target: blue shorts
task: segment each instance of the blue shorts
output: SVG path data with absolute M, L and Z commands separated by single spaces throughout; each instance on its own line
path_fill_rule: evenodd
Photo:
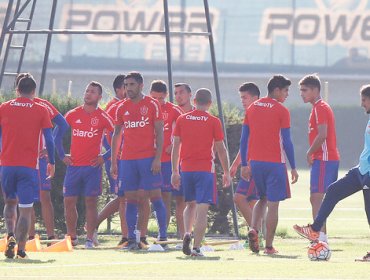
M 201 203 L 216 204 L 217 196 L 217 190 L 215 187 L 215 174 L 210 172 L 181 172 L 181 183 L 184 189 L 184 197 L 186 202 L 195 201 L 199 204 Z
M 64 197 L 82 196 L 89 197 L 95 197 L 99 196 L 102 192 L 102 167 L 82 166 L 68 166 L 66 172 L 63 189 L 63 193 Z
M 243 180 L 245 179 L 240 178 L 237 188 L 235 192 L 236 193 L 246 196 L 247 201 L 258 200 L 259 198 L 257 192 L 257 191 L 254 180 L 252 179 L 249 181 Z
M 113 194 L 117 194 L 118 190 L 118 185 L 117 180 L 116 180 L 112 177 L 110 172 L 111 164 L 111 160 L 107 160 L 106 159 L 105 164 L 106 175 L 109 181 L 109 193 Z M 119 162 L 118 163 L 119 165 Z
M 330 184 L 336 181 L 338 178 L 339 161 L 330 161 L 314 160 L 313 164 L 311 168 L 310 177 L 310 193 L 320 193 L 325 194 Z
M 161 165 L 162 184 L 161 192 L 172 192 L 173 190 L 173 188 L 171 184 L 172 168 L 170 160 L 169 162 L 162 162 Z
M 251 170 L 253 178 L 255 182 L 258 194 L 262 198 L 267 197 L 267 200 L 274 202 L 285 200 L 286 198 L 290 198 L 290 189 L 286 166 L 287 165 L 284 163 L 266 162 L 258 161 L 251 161 Z
M 38 175 L 37 170 L 32 168 L 19 166 L 2 166 L 2 177 L 1 182 L 4 195 L 6 199 L 14 199 L 18 198 L 19 207 L 33 207 L 35 189 L 38 189 Z
M 156 189 L 160 189 L 162 185 L 162 177 L 160 173 L 154 175 L 151 170 L 151 166 L 154 158 L 153 157 L 149 158 L 133 160 L 119 160 L 118 169 L 119 167 L 118 176 L 118 196 L 123 196 L 124 192 L 131 191 L 136 191 L 140 189 L 147 191 L 155 190 Z

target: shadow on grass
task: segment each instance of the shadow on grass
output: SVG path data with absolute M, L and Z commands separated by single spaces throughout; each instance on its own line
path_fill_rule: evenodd
M 43 264 L 54 263 L 56 261 L 55 259 L 45 260 L 29 259 L 3 259 L 5 260 L 0 260 L 0 263 L 13 264 Z
M 205 256 L 201 257 L 181 256 L 183 257 L 176 257 L 176 259 L 181 260 L 199 261 L 216 261 L 220 260 L 221 257 L 218 256 L 210 257 Z
M 280 259 L 296 259 L 300 257 L 297 255 L 288 255 L 274 254 L 270 255 L 266 254 L 261 254 L 258 256 L 262 257 L 266 257 Z
M 343 252 L 343 250 L 341 249 L 331 249 L 332 252 Z

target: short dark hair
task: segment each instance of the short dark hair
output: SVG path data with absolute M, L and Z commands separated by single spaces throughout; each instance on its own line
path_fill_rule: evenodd
M 305 76 L 299 81 L 299 85 L 302 85 L 313 88 L 317 88 L 320 92 L 321 88 L 321 82 L 319 76 L 318 78 L 318 74 L 314 73 L 315 74 L 310 74 Z
M 195 96 L 196 103 L 199 105 L 206 105 L 212 102 L 212 94 L 210 90 L 206 88 L 201 88 L 197 90 Z
M 276 88 L 282 89 L 286 87 L 291 85 L 291 81 L 289 79 L 282 75 L 274 75 L 268 82 L 268 93 L 272 93 Z
M 24 75 L 18 80 L 17 84 L 17 88 L 20 94 L 24 94 L 28 95 L 32 93 L 36 88 L 36 82 L 32 75 L 28 73 L 23 73 Z
M 124 74 L 120 74 L 116 76 L 113 82 L 113 87 L 115 92 L 117 90 L 115 89 L 121 88 L 124 83 L 124 80 L 126 76 Z
M 99 94 L 102 95 L 103 89 L 102 91 L 102 86 L 99 82 L 95 81 L 91 81 L 88 85 L 89 86 L 97 87 L 99 91 Z
M 191 87 L 186 83 L 177 83 L 173 86 L 176 88 L 182 86 L 184 86 L 186 90 L 190 93 L 192 92 Z
M 153 80 L 151 84 L 150 91 L 160 92 L 161 93 L 165 93 L 166 95 L 167 91 L 167 87 L 166 83 L 162 80 Z
M 144 80 L 142 74 L 136 71 L 132 71 L 130 72 L 126 75 L 125 80 L 131 78 L 135 79 L 136 82 L 140 84 L 143 84 Z
M 16 77 L 14 84 L 15 88 L 17 87 L 20 80 L 27 75 L 32 76 L 31 74 L 27 72 L 22 72 L 24 73 L 18 73 L 18 75 Z
M 360 94 L 363 96 L 368 97 L 366 98 L 370 98 L 370 84 L 366 84 L 368 85 L 363 85 L 360 90 Z
M 260 95 L 260 91 L 258 87 L 255 83 L 251 82 L 244 82 L 239 88 L 239 92 L 248 92 L 253 96 L 257 96 L 259 99 Z

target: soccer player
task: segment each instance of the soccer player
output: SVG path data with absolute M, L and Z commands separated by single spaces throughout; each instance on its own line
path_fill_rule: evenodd
M 295 168 L 294 150 L 290 135 L 290 113 L 282 104 L 287 98 L 291 81 L 281 75 L 275 75 L 268 81 L 268 95 L 256 101 L 247 109 L 243 126 L 240 144 L 240 150 L 242 166 L 241 169 L 241 177 L 248 181 L 252 175 L 260 197 L 253 210 L 251 228 L 248 235 L 250 249 L 255 253 L 259 253 L 258 231 L 261 227 L 260 222 L 267 206 L 266 225 L 266 244 L 264 253 L 269 254 L 275 254 L 279 252 L 273 247 L 273 241 L 275 232 L 278 222 L 278 214 L 279 202 L 284 200 L 290 197 L 290 192 L 285 161 L 284 150 L 291 167 L 292 184 L 298 181 L 298 174 Z
M 180 107 L 182 111 L 186 113 L 195 109 L 191 102 L 192 92 L 191 88 L 188 84 L 184 83 L 177 83 L 173 86 L 175 87 L 175 91 L 174 92 L 176 104 Z
M 102 110 L 97 106 L 102 97 L 102 87 L 100 83 L 93 81 L 87 85 L 84 95 L 84 104 L 66 113 L 65 117 L 72 130 L 70 154 L 65 154 L 62 144 L 58 146 L 58 153 L 60 157 L 67 166 L 63 189 L 65 214 L 67 229 L 67 234 L 71 237 L 72 243 L 75 247 L 78 243 L 76 230 L 77 224 L 77 212 L 76 205 L 79 195 L 85 196 L 86 222 L 87 234 L 86 239 L 85 248 L 89 249 L 94 247 L 93 238 L 97 217 L 97 197 L 101 194 L 102 172 L 102 166 L 105 160 L 110 157 L 110 149 L 105 154 L 101 154 L 102 145 L 102 141 L 104 134 L 113 131 L 113 120 Z
M 184 83 L 176 83 L 174 86 L 174 91 L 176 103 L 184 113 L 187 113 L 194 110 L 195 108 L 191 102 L 192 92 L 191 88 L 188 84 Z M 182 239 L 185 233 L 183 215 L 186 205 L 184 197 L 184 192 L 181 184 L 178 190 L 174 189 L 172 194 L 175 198 L 176 204 L 176 217 L 178 236 Z
M 39 184 L 38 188 L 35 192 L 35 202 L 40 202 L 41 204 L 42 217 L 44 222 L 48 239 L 55 239 L 55 235 L 54 228 L 55 230 L 54 217 L 54 208 L 51 199 L 51 183 L 50 179 L 47 179 L 47 171 L 48 157 L 45 148 L 44 138 L 41 134 L 40 143 L 40 153 L 38 170 Z M 65 132 L 68 128 L 65 118 L 59 112 L 49 101 L 42 99 L 38 97 L 34 97 L 33 101 L 43 106 L 47 109 L 49 116 L 51 120 L 55 125 L 53 132 L 54 140 L 55 144 L 61 141 L 61 137 Z M 33 239 L 35 234 L 35 215 L 33 210 L 32 215 L 32 222 L 30 228 L 29 235 L 29 239 Z M 31 73 L 19 73 L 14 84 L 17 85 L 21 78 L 27 75 L 31 76 Z
M 370 179 L 369 175 L 370 169 L 370 164 L 369 160 L 370 154 L 370 120 L 369 120 L 365 129 L 364 148 L 360 156 L 358 165 L 349 170 L 347 174 L 342 178 L 331 184 L 328 188 L 321 205 L 312 225 L 302 226 L 294 225 L 295 231 L 302 236 L 312 241 L 318 241 L 320 234 L 320 230 L 338 202 L 351 195 L 361 190 L 362 190 L 365 204 L 365 209 L 367 217 L 368 223 L 370 226 Z M 361 101 L 361 105 L 365 110 L 366 114 L 370 115 L 370 84 L 366 84 L 360 89 Z M 363 257 L 363 261 L 370 261 L 370 251 Z
M 175 125 L 177 118 L 183 113 L 181 109 L 177 106 L 165 100 L 168 94 L 167 90 L 167 86 L 165 82 L 161 80 L 154 80 L 151 84 L 150 92 L 150 96 L 158 101 L 161 106 L 162 113 L 164 122 L 164 138 L 163 149 L 161 159 L 162 188 L 161 190 L 164 203 L 166 208 L 167 226 L 168 227 L 171 215 L 171 194 L 173 190 L 171 183 L 171 155 L 172 147 L 173 129 Z
M 179 188 L 180 184 L 183 185 L 185 195 L 186 207 L 184 212 L 185 234 L 183 238 L 183 246 L 182 250 L 185 255 L 198 256 L 204 256 L 200 250 L 201 242 L 204 237 L 207 225 L 207 214 L 210 204 L 215 204 L 216 191 L 214 181 L 214 161 L 213 146 L 217 152 L 224 172 L 223 179 L 223 186 L 227 188 L 230 184 L 229 163 L 228 155 L 223 141 L 224 137 L 220 120 L 206 112 L 212 104 L 212 96 L 210 90 L 205 88 L 200 88 L 196 93 L 194 101 L 196 110 L 183 114 L 177 119 L 174 134 L 173 148 L 171 157 L 172 163 L 172 175 L 171 180 L 172 184 L 175 188 Z M 190 246 L 193 224 L 194 226 L 194 242 L 192 251 Z M 179 158 L 181 158 L 181 177 L 179 170 Z
M 321 85 L 320 79 L 316 74 L 304 76 L 299 82 L 301 97 L 305 103 L 312 103 L 312 109 L 309 120 L 309 142 L 310 146 L 306 154 L 308 164 L 311 168 L 310 177 L 310 200 L 312 208 L 312 213 L 314 219 L 316 217 L 324 196 L 330 184 L 337 180 L 338 176 L 339 162 L 339 154 L 336 143 L 335 118 L 332 110 L 328 104 L 322 100 L 320 93 Z M 326 228 L 325 223 L 320 232 L 319 240 L 327 242 Z
M 111 160 L 107 159 L 105 162 L 105 168 L 107 176 L 109 181 L 110 187 L 110 193 L 114 195 L 115 197 L 105 205 L 103 209 L 99 212 L 97 220 L 97 224 L 93 240 L 95 246 L 98 246 L 97 233 L 99 226 L 103 221 L 117 212 L 121 213 L 125 213 L 125 204 L 122 204 L 123 209 L 119 212 L 119 200 L 117 194 L 118 190 L 118 186 L 117 181 L 111 175 L 110 170 L 111 164 Z M 107 103 L 105 110 L 110 117 L 114 120 L 115 118 L 115 111 L 119 102 L 123 101 L 126 97 L 126 93 L 124 85 L 125 74 L 120 74 L 115 77 L 113 82 L 113 86 L 115 94 L 114 98 Z M 121 223 L 121 227 L 122 237 L 118 245 L 118 246 L 122 246 L 127 240 L 127 227 L 124 215 L 120 217 Z M 105 141 L 109 143 L 111 142 L 111 135 L 106 135 Z M 104 141 L 106 150 L 110 148 L 110 144 L 106 145 Z
M 25 247 L 31 222 L 31 217 L 33 209 L 34 195 L 35 190 L 38 189 L 38 177 L 37 170 L 39 154 L 39 139 L 42 132 L 44 136 L 49 160 L 47 167 L 48 180 L 54 176 L 55 169 L 54 146 L 52 134 L 52 124 L 47 109 L 43 106 L 33 101 L 35 95 L 36 83 L 33 77 L 26 73 L 19 81 L 16 90 L 19 97 L 4 103 L 0 107 L 0 122 L 2 133 L 2 156 L 1 160 L 2 166 L 2 187 L 5 199 L 4 216 L 5 222 L 7 229 L 7 244 L 5 255 L 8 258 L 27 258 L 25 251 Z M 17 223 L 17 202 L 19 209 L 19 217 Z M 15 253 L 15 247 L 18 243 L 17 253 Z
M 234 195 L 234 201 L 236 205 L 242 214 L 248 225 L 251 225 L 252 217 L 252 213 L 253 207 L 258 199 L 256 191 L 254 182 L 253 180 L 247 181 L 242 178 L 241 177 Z M 246 111 L 249 106 L 260 97 L 260 91 L 257 85 L 251 82 L 247 82 L 242 84 L 239 88 L 239 92 L 242 105 L 245 111 Z M 237 155 L 230 168 L 230 176 L 233 177 L 235 176 L 238 168 L 241 163 L 240 150 Z
M 111 172 L 113 177 L 118 178 L 120 203 L 126 203 L 126 220 L 128 228 L 128 244 L 126 248 L 129 250 L 135 250 L 139 249 L 135 236 L 135 230 L 140 229 L 137 225 L 138 202 L 141 197 L 149 197 L 156 213 L 159 229 L 159 240 L 167 240 L 166 225 L 166 211 L 161 194 L 161 158 L 163 143 L 163 118 L 159 103 L 152 98 L 143 94 L 142 91 L 144 85 L 142 75 L 138 72 L 131 72 L 126 75 L 124 83 L 128 98 L 118 106 L 116 113 L 116 123 L 112 139 L 112 161 Z M 118 151 L 123 127 L 124 129 L 124 138 L 121 155 L 119 157 L 119 173 L 117 163 Z M 127 201 L 122 199 L 123 191 Z
M 138 245 L 140 249 L 148 248 L 149 244 L 146 238 L 150 212 L 150 203 L 148 198 L 143 197 L 139 197 L 138 210 L 138 228 L 140 232 L 140 242 Z M 128 233 L 126 219 L 126 206 L 124 193 L 125 192 L 121 191 L 121 197 L 122 203 L 119 203 L 120 199 L 119 196 L 106 205 L 112 210 L 110 211 L 116 210 L 109 205 L 118 203 L 117 209 L 118 209 L 120 217 L 121 231 L 122 235 L 121 239 L 118 244 L 118 248 L 122 248 L 127 247 L 128 243 Z M 121 90 L 124 90 L 124 98 L 119 101 L 114 103 L 110 102 L 112 104 L 106 110 L 109 116 L 115 121 L 116 115 L 116 111 L 118 107 L 122 102 L 126 100 L 126 90 L 124 84 L 125 75 L 120 75 L 116 78 L 114 87 L 121 86 Z M 110 178 L 116 182 L 116 189 L 115 194 L 119 193 L 118 192 L 118 183 L 110 174 Z M 123 142 L 123 137 L 119 142 L 119 153 L 120 155 Z M 109 160 L 109 169 L 111 163 Z M 104 212 L 109 212 L 103 209 Z M 123 134 L 124 136 L 124 129 Z

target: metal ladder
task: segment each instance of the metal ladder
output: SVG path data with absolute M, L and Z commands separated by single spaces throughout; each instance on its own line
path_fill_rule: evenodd
M 9 2 L 4 20 L 2 31 L 0 38 L 0 55 L 2 52 L 4 45 L 6 45 L 2 61 L 1 60 L 0 81 L 0 88 L 4 77 L 9 76 L 15 78 L 21 71 L 29 35 L 29 33 L 19 34 L 17 36 L 9 31 L 15 30 L 18 25 L 28 31 L 31 29 L 31 26 L 37 0 L 28 0 L 24 1 L 20 0 L 16 1 L 14 10 L 14 0 L 9 0 Z M 9 65 L 8 61 L 9 57 L 13 52 L 18 59 L 17 65 Z M 11 14 L 13 14 L 13 18 L 11 18 Z
M 207 32 L 171 32 L 169 21 L 168 0 L 163 0 L 164 20 L 164 31 L 138 31 L 116 30 L 82 30 L 60 29 L 54 29 L 54 22 L 57 4 L 58 0 L 52 0 L 52 7 L 49 20 L 49 25 L 48 29 L 31 30 L 32 19 L 37 0 L 16 0 L 16 5 L 13 18 L 11 20 L 11 15 L 15 0 L 9 0 L 8 6 L 5 17 L 1 35 L 0 36 L 0 58 L 1 58 L 4 45 L 7 38 L 7 44 L 1 65 L 0 78 L 0 89 L 4 76 L 15 76 L 20 73 L 26 48 L 28 37 L 31 34 L 46 34 L 47 38 L 39 88 L 39 97 L 43 93 L 49 56 L 52 35 L 61 34 L 73 35 L 74 34 L 85 34 L 114 35 L 112 34 L 127 35 L 139 34 L 146 35 L 160 35 L 165 36 L 167 59 L 168 83 L 170 101 L 173 101 L 172 61 L 171 54 L 171 44 L 170 40 L 172 35 L 183 36 L 206 36 L 209 41 L 211 59 L 217 102 L 218 111 L 225 135 L 226 135 L 219 84 L 213 36 L 208 0 L 203 0 Z M 18 66 L 16 71 L 5 71 L 10 50 L 22 50 L 18 62 Z M 232 202 L 232 210 L 235 235 L 238 236 L 239 234 L 235 204 Z M 20 45 L 12 45 L 12 40 L 14 34 L 23 34 L 23 43 Z M 16 22 L 27 22 L 26 30 L 16 30 Z M 28 18 L 20 18 L 27 7 L 30 7 L 30 12 Z M 226 147 L 228 147 L 227 136 L 225 140 Z

